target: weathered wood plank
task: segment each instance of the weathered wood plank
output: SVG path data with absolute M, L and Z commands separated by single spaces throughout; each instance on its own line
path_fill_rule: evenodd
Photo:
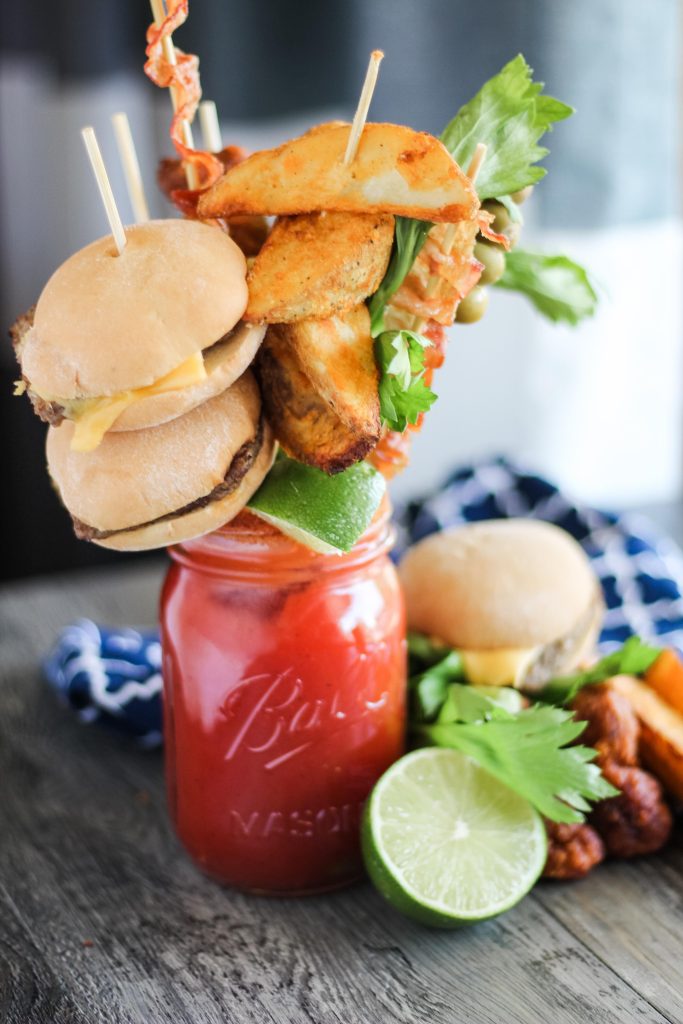
M 0 912 L 0 1019 L 18 1023 L 159 1024 L 268 1024 L 354 1024 L 358 1021 L 492 1024 L 683 1023 L 674 995 L 680 972 L 680 894 L 683 882 L 679 851 L 648 863 L 608 867 L 583 884 L 570 887 L 543 887 L 503 919 L 460 933 L 431 932 L 398 917 L 367 885 L 318 899 L 280 901 L 252 898 L 217 887 L 196 872 L 172 837 L 165 812 L 160 756 L 135 750 L 126 740 L 78 724 L 49 694 L 34 667 L 58 627 L 84 613 L 108 621 L 151 621 L 160 571 L 147 568 L 124 573 L 64 579 L 43 589 L 33 583 L 0 595 L 3 672 L 0 676 L 0 876 L 12 909 Z M 646 929 L 639 918 L 651 912 L 648 892 L 657 900 Z M 11 653 L 5 658 L 4 638 L 11 636 Z M 665 888 L 655 886 L 655 875 L 663 875 Z M 599 881 L 609 880 L 602 896 Z

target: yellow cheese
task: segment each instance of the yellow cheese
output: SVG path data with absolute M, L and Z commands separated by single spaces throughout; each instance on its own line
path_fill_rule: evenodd
M 169 373 L 149 386 L 120 393 L 115 395 L 63 404 L 69 418 L 74 421 L 75 427 L 71 445 L 72 450 L 83 452 L 92 451 L 98 446 L 104 435 L 127 408 L 137 401 L 146 398 L 191 386 L 201 382 L 207 377 L 202 352 L 197 352 Z
M 465 674 L 469 682 L 475 685 L 501 686 L 518 685 L 535 656 L 538 648 L 528 649 L 502 649 L 483 651 L 460 650 Z

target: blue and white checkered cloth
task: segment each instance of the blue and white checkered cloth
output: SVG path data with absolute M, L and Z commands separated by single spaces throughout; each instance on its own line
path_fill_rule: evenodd
M 553 484 L 499 457 L 456 471 L 442 488 L 422 501 L 411 503 L 396 512 L 399 532 L 398 555 L 416 541 L 444 527 L 491 518 L 531 517 L 551 522 L 568 531 L 585 549 L 601 582 L 608 608 L 599 645 L 604 652 L 617 647 L 634 632 L 644 639 L 683 650 L 683 554 L 674 542 L 662 536 L 642 517 L 606 513 L 574 502 Z M 44 666 L 48 680 L 86 722 L 97 720 L 134 735 L 144 744 L 152 747 L 161 741 L 161 662 L 158 635 L 131 630 L 108 630 L 84 620 L 65 630 Z

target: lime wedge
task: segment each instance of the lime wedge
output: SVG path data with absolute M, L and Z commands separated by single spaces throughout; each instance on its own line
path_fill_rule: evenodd
M 248 503 L 249 510 L 305 546 L 322 553 L 342 553 L 350 550 L 368 527 L 384 495 L 386 485 L 383 477 L 367 463 L 359 463 L 333 476 L 280 454 L 261 486 Z
M 371 879 L 383 896 L 398 910 L 427 925 L 450 928 L 483 921 L 511 908 L 531 889 L 544 867 L 548 847 L 543 820 L 530 804 L 458 751 L 425 747 L 408 754 L 392 765 L 376 784 L 366 806 L 362 835 L 364 859 Z

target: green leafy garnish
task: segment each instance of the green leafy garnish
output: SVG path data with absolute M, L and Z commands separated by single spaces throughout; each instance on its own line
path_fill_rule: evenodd
M 486 158 L 477 179 L 477 191 L 481 200 L 506 196 L 538 181 L 546 174 L 545 168 L 536 165 L 549 151 L 538 145 L 538 140 L 554 123 L 571 116 L 573 108 L 551 97 L 542 94 L 543 83 L 533 82 L 531 69 L 521 54 L 508 63 L 498 74 L 488 81 L 472 99 L 460 109 L 441 135 L 441 140 L 461 167 L 467 167 L 478 143 L 487 144 Z
M 409 680 L 409 695 L 411 707 L 411 718 L 414 723 L 431 722 L 440 713 L 447 700 L 452 683 L 457 680 L 465 681 L 462 658 L 457 651 L 449 649 L 445 655 L 425 670 L 411 676 Z
M 522 56 L 518 55 L 482 87 L 475 97 L 462 107 L 439 137 L 461 167 L 466 168 L 479 141 L 488 145 L 486 157 L 475 184 L 480 199 L 497 198 L 510 210 L 513 219 L 522 219 L 517 206 L 507 199 L 510 194 L 538 181 L 546 174 L 545 169 L 535 165 L 549 152 L 536 144 L 541 136 L 556 122 L 569 116 L 574 110 L 568 105 L 542 94 L 543 84 L 533 82 L 531 70 Z M 433 223 L 398 216 L 396 220 L 394 246 L 389 264 L 378 290 L 368 301 L 374 338 L 384 331 L 384 308 L 402 284 L 424 244 Z
M 407 635 L 407 644 L 409 659 L 410 674 L 414 675 L 437 663 L 447 656 L 452 650 L 449 646 L 433 639 L 418 631 L 409 631 Z
M 554 322 L 564 321 L 574 326 L 581 320 L 594 314 L 598 299 L 595 289 L 586 270 L 566 256 L 559 255 L 551 256 L 516 249 L 507 254 L 505 270 L 502 276 L 495 284 L 499 287 L 520 292 L 529 298 L 537 310 Z
M 401 432 L 410 424 L 416 423 L 419 415 L 429 409 L 437 397 L 424 383 L 424 349 L 431 344 L 425 337 L 408 330 L 383 331 L 375 340 L 375 355 L 380 374 L 379 392 L 381 418 L 390 429 Z
M 645 673 L 662 653 L 662 649 L 646 644 L 638 636 L 631 636 L 624 644 L 622 648 L 605 656 L 588 670 L 551 680 L 538 694 L 540 700 L 553 704 L 565 704 L 570 702 L 582 687 L 594 683 L 601 683 L 619 674 L 640 676 Z
M 395 230 L 394 243 L 389 264 L 379 288 L 367 302 L 371 318 L 371 337 L 376 337 L 384 331 L 384 315 L 385 307 L 404 281 L 422 247 L 433 224 L 429 222 L 398 216 L 395 220 Z
M 466 720 L 418 726 L 418 734 L 432 744 L 459 750 L 469 756 L 511 789 L 523 796 L 545 817 L 558 822 L 581 822 L 591 803 L 616 795 L 618 791 L 602 776 L 599 765 L 592 763 L 596 751 L 580 745 L 569 746 L 584 730 L 586 723 L 576 721 L 570 711 L 550 705 L 536 704 L 515 714 L 476 694 L 477 687 L 462 687 L 474 691 L 460 707 Z

